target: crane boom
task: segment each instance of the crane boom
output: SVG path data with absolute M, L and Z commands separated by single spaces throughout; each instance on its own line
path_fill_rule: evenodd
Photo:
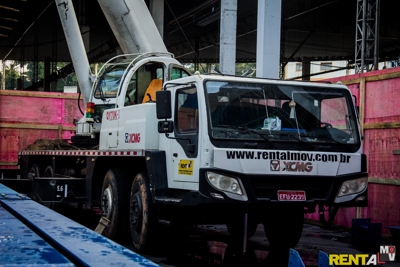
M 65 2 L 64 0 L 55 0 L 56 5 L 63 28 L 68 46 L 80 89 L 82 93 L 82 96 L 85 106 L 89 99 L 91 91 L 93 74 L 91 72 L 90 67 L 85 48 L 83 42 L 80 30 L 76 17 L 75 11 L 72 3 Z
M 148 8 L 143 0 L 118 1 L 112 0 L 98 0 L 98 2 L 124 54 L 128 54 L 154 52 L 168 52 L 160 34 L 148 9 Z

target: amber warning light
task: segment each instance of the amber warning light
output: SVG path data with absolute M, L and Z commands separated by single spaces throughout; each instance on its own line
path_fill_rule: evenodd
M 94 118 L 94 108 L 95 106 L 93 102 L 89 102 L 87 103 L 86 112 L 86 121 L 88 122 L 92 122 L 94 121 L 93 116 Z

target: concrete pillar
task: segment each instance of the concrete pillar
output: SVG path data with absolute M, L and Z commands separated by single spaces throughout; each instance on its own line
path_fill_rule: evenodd
M 235 75 L 236 51 L 236 35 L 237 13 L 237 0 L 221 0 L 221 9 L 220 32 L 220 71 L 225 74 Z
M 279 79 L 280 61 L 281 28 L 281 7 L 282 5 L 281 0 L 271 0 L 267 1 L 263 0 L 258 0 L 258 9 L 257 32 L 257 44 L 256 67 L 256 76 L 258 77 Z
M 302 80 L 305 81 L 310 81 L 311 68 L 310 59 L 311 58 L 304 57 L 302 61 L 302 76 L 303 76 Z
M 163 38 L 164 18 L 164 0 L 150 0 L 149 9 L 150 7 L 150 12 L 152 16 L 156 26 L 160 34 L 161 38 Z

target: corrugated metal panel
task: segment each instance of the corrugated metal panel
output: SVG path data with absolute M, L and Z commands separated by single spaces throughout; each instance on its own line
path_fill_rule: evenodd
M 360 105 L 360 123 L 364 131 L 364 152 L 367 156 L 368 160 L 369 186 L 369 200 L 368 207 L 364 208 L 341 208 L 338 213 L 335 220 L 335 224 L 351 227 L 351 219 L 359 217 L 364 218 L 371 218 L 371 222 L 379 222 L 383 224 L 382 233 L 386 234 L 390 233 L 386 226 L 400 225 L 400 154 L 397 152 L 400 151 L 400 68 L 389 69 L 330 79 L 331 82 L 341 82 L 347 85 L 357 99 L 357 105 Z M 307 215 L 307 217 L 313 219 L 318 219 L 318 213 Z

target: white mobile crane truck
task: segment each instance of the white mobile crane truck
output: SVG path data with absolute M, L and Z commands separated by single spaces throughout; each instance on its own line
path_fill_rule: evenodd
M 365 206 L 367 202 L 367 184 L 366 157 L 362 153 L 362 140 L 356 109 L 349 89 L 343 85 L 249 78 L 218 75 L 192 75 L 167 52 L 150 51 L 145 54 L 127 54 L 118 56 L 105 63 L 90 89 L 85 83 L 91 83 L 88 65 L 78 68 L 80 57 L 73 59 L 86 106 L 86 114 L 77 124 L 76 134 L 73 139 L 54 146 L 45 141 L 19 152 L 21 176 L 32 180 L 32 198 L 43 203 L 77 203 L 89 207 L 100 206 L 103 214 L 110 222 L 102 233 L 110 238 L 118 238 L 130 231 L 133 243 L 138 251 L 143 251 L 151 244 L 159 223 L 167 224 L 176 220 L 185 220 L 188 224 L 225 223 L 231 235 L 247 238 L 253 235 L 259 222 L 263 224 L 269 243 L 277 247 L 292 247 L 297 244 L 302 233 L 304 213 L 316 211 L 316 206 Z M 74 17 L 72 5 L 56 0 L 63 23 L 71 23 Z M 128 11 L 121 14 L 133 13 L 142 4 L 141 16 L 147 10 L 143 1 L 137 0 L 134 6 L 125 0 Z M 71 33 L 71 27 L 64 27 L 68 41 L 81 35 Z M 117 7 L 116 1 L 98 0 L 102 7 L 108 2 Z M 69 48 L 72 55 L 79 44 Z M 132 49 L 140 47 L 136 42 Z M 129 20 L 123 16 L 124 24 Z

